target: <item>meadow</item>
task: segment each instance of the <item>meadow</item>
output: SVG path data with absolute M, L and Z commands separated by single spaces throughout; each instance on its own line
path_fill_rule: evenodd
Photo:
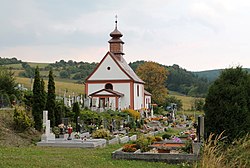
M 56 95 L 63 96 L 65 92 L 68 95 L 73 95 L 73 92 L 75 95 L 84 94 L 84 84 L 73 83 L 72 80 L 55 80 Z M 17 83 L 22 84 L 29 90 L 32 88 L 34 80 L 32 80 L 29 78 L 15 77 Z M 45 88 L 47 88 L 48 80 L 49 79 L 44 79 L 45 84 Z

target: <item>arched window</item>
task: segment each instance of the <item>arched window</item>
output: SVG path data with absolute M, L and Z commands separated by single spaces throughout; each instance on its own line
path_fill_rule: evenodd
M 109 89 L 113 90 L 113 85 L 111 83 L 107 83 L 105 86 L 105 89 Z

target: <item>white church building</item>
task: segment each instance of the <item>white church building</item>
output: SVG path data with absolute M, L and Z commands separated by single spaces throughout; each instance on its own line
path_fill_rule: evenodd
M 120 39 L 123 35 L 117 28 L 117 20 L 115 23 L 115 29 L 109 34 L 112 38 L 108 41 L 110 46 L 109 45 L 109 50 L 91 74 L 86 78 L 85 85 L 85 91 L 86 95 L 89 100 L 89 106 L 92 110 L 99 111 L 103 111 L 109 109 L 115 110 L 132 109 L 134 110 L 147 109 L 150 107 L 151 101 L 151 94 L 144 90 L 144 81 L 139 78 L 127 63 L 124 58 L 123 47 L 124 42 Z

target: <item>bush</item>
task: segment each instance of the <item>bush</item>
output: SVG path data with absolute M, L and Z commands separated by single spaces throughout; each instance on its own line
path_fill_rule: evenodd
M 172 135 L 168 134 L 163 134 L 162 137 L 164 139 L 170 139 Z
M 155 138 L 150 136 L 144 137 L 146 136 L 141 136 L 137 139 L 136 144 L 141 150 L 141 152 L 146 152 L 150 150 L 149 145 L 151 145 L 153 143 L 154 139 Z
M 135 119 L 139 119 L 140 117 L 140 112 L 135 111 L 135 110 L 130 109 L 126 109 L 121 112 L 127 113 L 132 117 Z
M 27 129 L 33 126 L 33 122 L 31 118 L 31 117 L 28 116 L 25 111 L 24 108 L 20 107 L 16 107 L 14 111 L 14 117 L 13 115 L 14 123 L 14 128 L 17 130 L 22 131 Z
M 110 133 L 109 130 L 105 129 L 99 129 L 97 130 L 92 133 L 92 137 L 95 138 L 106 138 L 110 137 Z

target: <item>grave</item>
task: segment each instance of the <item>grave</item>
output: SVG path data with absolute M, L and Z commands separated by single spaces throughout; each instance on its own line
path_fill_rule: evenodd
M 48 120 L 48 111 L 43 111 L 43 128 L 45 128 L 45 132 L 43 133 L 41 137 L 41 141 L 55 140 L 55 134 L 51 133 L 50 128 L 50 120 Z
M 66 140 L 62 138 L 61 138 L 54 140 L 42 141 L 37 143 L 37 146 L 48 147 L 57 147 L 74 148 L 88 148 L 105 147 L 106 145 L 106 140 L 104 139 L 90 139 L 82 140 L 80 139 Z

